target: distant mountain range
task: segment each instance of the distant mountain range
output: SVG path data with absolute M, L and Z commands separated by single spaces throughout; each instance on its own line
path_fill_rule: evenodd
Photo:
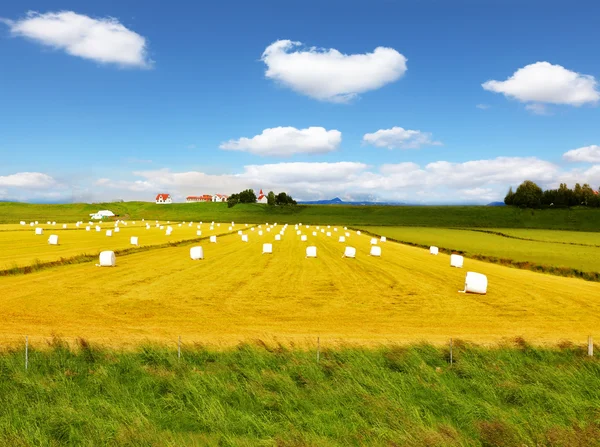
M 337 197 L 335 198 L 326 200 L 310 201 L 299 201 L 298 204 L 317 205 L 360 205 L 367 206 L 371 205 L 384 206 L 427 206 L 420 204 L 413 204 L 402 202 L 395 202 L 391 201 L 385 202 L 361 201 L 344 201 Z M 505 206 L 504 202 L 491 202 L 485 206 Z M 469 205 L 467 204 L 461 204 L 464 205 Z

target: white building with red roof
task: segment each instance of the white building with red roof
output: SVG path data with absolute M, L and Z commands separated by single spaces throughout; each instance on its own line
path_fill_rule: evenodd
M 156 204 L 170 204 L 172 203 L 172 199 L 170 194 L 158 194 L 155 199 Z
M 267 196 L 263 193 L 262 189 L 261 189 L 257 198 L 257 203 L 267 204 L 268 203 Z

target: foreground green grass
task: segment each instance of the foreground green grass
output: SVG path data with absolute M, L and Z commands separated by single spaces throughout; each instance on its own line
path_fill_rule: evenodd
M 534 348 L 521 341 L 514 345 L 491 349 L 455 343 L 453 365 L 449 364 L 448 350 L 424 345 L 398 348 L 323 350 L 318 364 L 315 351 L 272 349 L 259 343 L 221 352 L 184 346 L 179 360 L 175 348 L 146 347 L 134 352 L 112 351 L 92 348 L 84 342 L 74 351 L 55 340 L 49 349 L 30 352 L 28 372 L 24 370 L 24 350 L 0 354 L 0 444 L 13 446 L 62 445 L 240 445 L 303 445 L 511 446 L 515 445 L 594 446 L 600 438 L 600 361 L 586 356 L 582 347 Z
M 600 236 L 594 233 L 553 231 L 545 230 L 516 230 L 494 229 L 493 232 L 501 233 L 506 236 L 485 231 L 436 228 L 362 226 L 360 228 L 371 233 L 388 237 L 401 242 L 425 246 L 433 245 L 450 251 L 459 252 L 471 257 L 482 256 L 486 258 L 496 258 L 498 262 L 505 263 L 512 261 L 519 263 L 528 263 L 532 266 L 547 266 L 549 271 L 554 267 L 577 270 L 583 272 L 600 272 L 600 245 L 590 245 L 595 242 L 600 244 Z M 574 274 L 570 275 L 565 271 L 566 276 L 579 276 Z M 552 273 L 563 274 L 557 271 Z
M 88 221 L 90 213 L 103 209 L 109 209 L 120 216 L 129 219 L 188 221 L 210 221 L 250 223 L 263 223 L 267 222 L 345 225 L 377 225 L 480 228 L 535 228 L 586 231 L 600 231 L 600 209 L 586 208 L 535 210 L 523 210 L 510 207 L 462 206 L 423 206 L 419 207 L 401 206 L 343 206 L 301 205 L 294 207 L 270 207 L 258 204 L 240 205 L 228 209 L 226 203 L 182 203 L 167 205 L 157 205 L 151 202 L 137 202 L 47 205 L 15 203 L 0 203 L 0 224 L 17 223 L 22 220 L 44 222 L 48 220 L 62 222 Z

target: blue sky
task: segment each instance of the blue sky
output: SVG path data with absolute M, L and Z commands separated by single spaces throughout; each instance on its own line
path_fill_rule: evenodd
M 329 198 L 395 200 L 422 203 L 486 202 L 503 198 L 507 188 L 529 177 L 549 188 L 562 181 L 600 184 L 599 42 L 600 3 L 589 1 L 415 1 L 237 2 L 7 1 L 0 8 L 0 99 L 0 199 L 50 201 L 131 199 L 150 200 L 159 192 L 171 192 L 178 201 L 191 194 L 230 193 L 248 187 L 288 191 L 300 199 Z M 283 47 L 275 43 L 288 40 L 302 44 Z M 262 56 L 271 47 L 271 57 Z

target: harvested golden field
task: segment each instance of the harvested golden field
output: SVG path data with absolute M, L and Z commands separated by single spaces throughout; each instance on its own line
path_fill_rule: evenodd
M 382 257 L 369 257 L 370 237 L 352 232 L 346 243 L 337 242 L 343 228 L 328 237 L 320 232 L 313 237 L 314 227 L 302 229 L 309 242 L 302 242 L 291 225 L 281 241 L 274 241 L 275 230 L 260 237 L 257 231 L 246 231 L 250 241 L 244 244 L 236 233 L 221 237 L 215 245 L 202 240 L 206 258 L 201 261 L 190 261 L 189 245 L 155 249 L 118 257 L 115 268 L 98 268 L 92 263 L 56 267 L 34 273 L 0 278 L 2 312 L 0 316 L 0 339 L 3 343 L 16 342 L 27 334 L 35 344 L 55 334 L 69 339 L 79 337 L 115 346 L 135 345 L 145 340 L 175 343 L 180 334 L 184 341 L 227 346 L 246 340 L 258 339 L 314 345 L 318 335 L 323 345 L 353 343 L 369 345 L 388 342 L 413 342 L 422 340 L 443 344 L 451 337 L 486 343 L 520 335 L 535 343 L 552 343 L 565 339 L 581 342 L 600 327 L 600 283 L 540 274 L 467 259 L 463 269 L 450 268 L 448 255 L 431 256 L 427 250 L 389 242 L 381 243 Z M 487 295 L 460 294 L 467 270 L 487 274 L 489 284 Z M 346 244 L 357 249 L 356 259 L 341 258 Z M 305 247 L 310 244 L 318 247 L 318 258 L 305 258 Z M 262 254 L 263 242 L 273 242 L 273 254 Z
M 55 225 L 41 224 L 37 226 L 43 230 L 43 235 L 36 235 L 34 227 L 15 225 L 0 225 L 0 270 L 30 265 L 37 261 L 42 262 L 56 261 L 62 258 L 69 258 L 84 254 L 95 255 L 106 249 L 115 251 L 132 247 L 130 237 L 137 236 L 139 246 L 144 247 L 196 239 L 198 229 L 202 232 L 201 237 L 228 233 L 229 224 L 217 224 L 210 230 L 210 223 L 194 223 L 190 226 L 186 224 L 159 222 L 164 228 L 156 227 L 155 221 L 149 222 L 151 228 L 146 230 L 145 223 L 138 221 L 134 224 L 130 222 L 126 225 L 120 224 L 119 232 L 115 232 L 114 222 L 105 222 L 92 224 L 89 232 L 85 230 L 86 223 L 77 228 L 74 223 L 67 224 L 67 228 L 63 230 L 61 222 Z M 59 245 L 48 245 L 49 235 L 58 235 Z M 169 224 L 174 230 L 169 237 L 165 233 Z M 105 236 L 107 229 L 112 231 L 112 237 Z M 96 231 L 94 226 L 99 226 L 101 231 Z

